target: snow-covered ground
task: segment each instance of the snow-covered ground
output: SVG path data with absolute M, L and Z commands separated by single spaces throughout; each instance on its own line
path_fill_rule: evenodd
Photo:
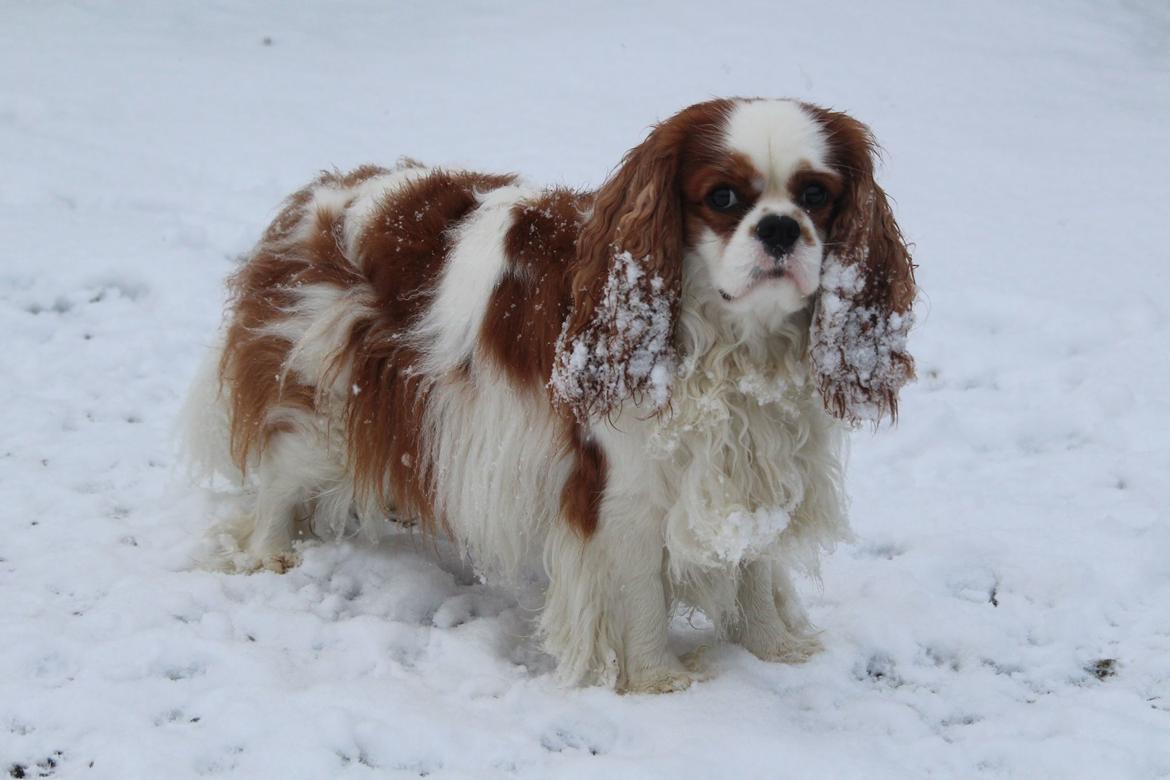
M 1150 778 L 1170 777 L 1170 9 L 1162 0 L 945 3 L 542 3 L 282 3 L 4 0 L 0 23 L 0 774 L 85 778 L 284 777 L 885 777 Z M 209 510 L 177 470 L 170 430 L 185 386 L 220 317 L 223 277 L 274 213 L 275 203 L 320 168 L 411 156 L 583 186 L 597 184 L 651 122 L 704 97 L 730 94 L 791 95 L 848 110 L 872 124 L 888 152 L 883 176 L 920 264 L 920 324 L 912 339 L 922 379 L 904 395 L 900 428 L 856 435 L 850 480 L 857 540 L 827 559 L 822 583 L 802 583 L 827 649 L 804 666 L 766 665 L 733 645 L 705 650 L 714 678 L 680 694 L 647 698 L 558 688 L 527 636 L 529 611 L 409 535 L 376 547 L 320 545 L 289 575 L 224 576 L 190 567 Z M 681 650 L 710 642 L 710 633 L 679 618 L 674 639 Z

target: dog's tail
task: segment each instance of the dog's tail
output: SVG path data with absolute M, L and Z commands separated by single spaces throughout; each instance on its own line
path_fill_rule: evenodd
M 192 478 L 209 484 L 223 478 L 235 487 L 243 484 L 243 474 L 232 458 L 230 443 L 230 430 L 229 387 L 222 382 L 219 370 L 224 348 L 224 336 L 222 331 L 207 351 L 193 380 L 179 417 L 180 453 Z

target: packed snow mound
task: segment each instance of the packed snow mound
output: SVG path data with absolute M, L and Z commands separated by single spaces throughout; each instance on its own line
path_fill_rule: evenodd
M 752 559 L 777 541 L 789 524 L 789 512 L 781 508 L 763 508 L 754 510 L 732 510 L 704 541 L 719 558 L 733 564 Z

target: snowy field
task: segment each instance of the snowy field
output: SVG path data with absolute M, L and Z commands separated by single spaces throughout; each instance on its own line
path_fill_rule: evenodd
M 288 3 L 3 0 L 0 16 L 0 776 L 74 778 L 580 777 L 585 778 L 1143 778 L 1170 777 L 1170 53 L 1170 7 L 1164 2 L 800 3 L 562 4 Z M 484 585 L 425 541 L 402 535 L 378 547 L 312 546 L 289 575 L 226 576 L 192 569 L 209 508 L 178 472 L 171 429 L 185 387 L 221 316 L 222 279 L 272 216 L 279 200 L 323 167 L 392 161 L 401 154 L 580 186 L 595 186 L 652 122 L 702 98 L 729 94 L 794 96 L 847 110 L 871 124 L 887 151 L 882 175 L 920 264 L 919 326 L 912 339 L 922 379 L 905 393 L 899 428 L 855 435 L 850 480 L 857 540 L 826 559 L 822 583 L 802 582 L 826 649 L 804 666 L 768 665 L 679 617 L 673 639 L 679 650 L 703 645 L 714 678 L 678 695 L 621 697 L 602 689 L 560 690 L 528 635 L 530 613 L 509 594 Z

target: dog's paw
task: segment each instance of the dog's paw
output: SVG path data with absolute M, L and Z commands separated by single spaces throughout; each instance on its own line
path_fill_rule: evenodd
M 677 692 L 687 689 L 695 682 L 701 680 L 702 676 L 691 671 L 677 661 L 672 664 L 642 669 L 627 675 L 627 679 L 618 688 L 618 692 L 623 694 L 638 693 L 651 693 L 655 694 Z
M 202 556 L 200 563 L 204 568 L 229 574 L 250 574 L 267 571 L 283 575 L 300 564 L 300 555 L 292 549 L 282 550 L 256 550 L 240 546 L 233 536 L 223 535 L 213 539 L 208 551 Z
M 763 661 L 790 664 L 800 664 L 805 662 L 824 648 L 822 644 L 815 634 L 789 635 L 780 639 L 775 638 L 765 639 L 753 637 L 749 634 L 741 639 L 741 645 Z
M 710 674 L 704 656 L 709 646 L 701 645 L 687 652 L 680 656 L 680 660 L 684 667 L 696 681 L 704 681 L 710 678 Z
M 278 574 L 282 574 L 286 573 L 300 564 L 300 556 L 293 551 L 271 554 L 262 557 L 257 560 L 257 566 L 252 570 L 253 572 L 264 571 L 270 571 Z
M 696 680 L 691 674 L 685 671 L 663 670 L 660 673 L 646 675 L 629 681 L 624 685 L 620 687 L 618 692 L 624 694 L 657 694 L 677 692 L 685 690 Z

